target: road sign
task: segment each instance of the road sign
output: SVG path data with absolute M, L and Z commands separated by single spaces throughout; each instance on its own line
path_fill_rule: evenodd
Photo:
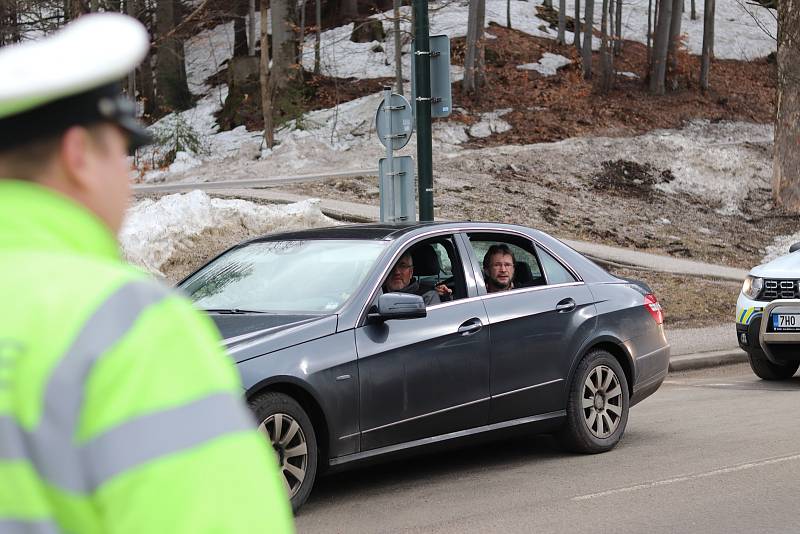
M 412 222 L 416 221 L 414 162 L 410 155 L 390 158 L 381 158 L 379 162 L 380 212 L 380 221 L 385 222 Z
M 409 142 L 413 129 L 413 118 L 411 106 L 405 97 L 396 93 L 392 93 L 389 99 L 385 98 L 378 107 L 376 114 L 376 129 L 380 142 L 389 149 L 398 150 L 402 148 Z
M 452 110 L 452 101 L 450 75 L 450 41 L 447 35 L 430 36 L 430 72 L 431 94 L 431 117 L 446 117 L 450 115 Z M 411 76 L 412 102 L 416 104 L 416 73 L 413 59 L 411 65 Z M 416 53 L 415 42 L 412 42 L 412 58 Z

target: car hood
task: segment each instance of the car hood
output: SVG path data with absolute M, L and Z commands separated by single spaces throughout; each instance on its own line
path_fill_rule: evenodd
M 316 315 L 240 314 L 216 314 L 209 314 L 216 324 L 224 339 L 224 346 L 237 363 L 250 358 L 330 335 L 336 332 L 338 319 L 337 315 L 320 316 Z
M 781 278 L 796 279 L 800 278 L 800 251 L 777 258 L 770 262 L 757 266 L 751 270 L 751 275 L 764 278 Z

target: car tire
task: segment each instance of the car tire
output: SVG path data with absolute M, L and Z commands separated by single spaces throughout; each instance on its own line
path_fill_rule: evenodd
M 276 452 L 285 484 L 290 498 L 293 511 L 297 511 L 307 499 L 312 489 L 316 477 L 318 462 L 318 448 L 314 428 L 306 412 L 296 400 L 290 396 L 279 392 L 267 392 L 254 397 L 249 403 L 259 423 L 258 429 L 269 440 Z
M 766 355 L 761 351 L 756 349 L 747 352 L 750 365 L 754 373 L 761 379 L 772 381 L 789 379 L 794 375 L 800 366 L 800 362 L 788 362 L 784 364 L 777 364 L 767 359 Z
M 566 423 L 557 436 L 565 449 L 575 452 L 589 454 L 605 452 L 613 448 L 620 440 L 625 430 L 630 404 L 627 379 L 621 366 L 614 356 L 604 350 L 597 349 L 590 352 L 584 356 L 574 373 L 568 392 L 566 411 Z

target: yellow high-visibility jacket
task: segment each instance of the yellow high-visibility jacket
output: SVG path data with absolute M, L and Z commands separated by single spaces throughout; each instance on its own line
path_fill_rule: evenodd
M 282 533 L 293 531 L 289 501 L 274 453 L 264 437 L 258 434 L 241 397 L 242 390 L 236 370 L 223 351 L 214 324 L 183 299 L 121 261 L 114 237 L 93 214 L 66 198 L 36 184 L 0 179 L 0 533 L 33 533 L 226 533 Z

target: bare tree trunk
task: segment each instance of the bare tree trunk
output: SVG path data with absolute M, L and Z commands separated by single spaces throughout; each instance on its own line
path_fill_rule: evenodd
M 314 74 L 319 75 L 321 68 L 321 35 L 322 29 L 321 0 L 316 0 L 315 10 L 316 26 L 315 45 L 314 49 L 315 53 L 314 68 Z
M 573 44 L 577 50 L 581 51 L 581 38 L 580 40 L 581 33 L 580 10 L 580 0 L 575 0 L 574 30 L 574 35 Z
M 670 71 L 676 70 L 678 63 L 677 53 L 679 45 L 679 41 L 681 34 L 682 10 L 683 0 L 673 0 L 669 38 L 668 57 L 669 59 L 668 63 Z
M 74 20 L 88 12 L 87 6 L 85 6 L 82 0 L 67 0 L 68 10 L 68 20 Z
M 475 74 L 477 63 L 477 42 L 478 6 L 479 0 L 470 0 L 468 8 L 468 21 L 464 67 L 464 77 L 462 81 L 462 88 L 465 93 L 472 93 L 476 92 Z
M 551 8 L 552 10 L 553 5 L 552 0 L 543 0 L 542 5 L 547 8 Z
M 272 33 L 272 68 L 270 78 L 275 89 L 285 89 L 300 73 L 296 67 L 297 49 L 297 41 L 294 31 L 296 15 L 296 3 L 292 0 L 272 0 L 271 5 Z
M 705 91 L 709 88 L 709 82 L 711 51 L 711 45 L 714 39 L 715 0 L 705 0 L 704 5 L 704 26 L 702 52 L 701 61 L 700 84 L 702 90 Z
M 658 12 L 652 58 L 650 69 L 650 91 L 655 94 L 662 95 L 665 93 L 665 81 L 671 19 L 673 0 L 658 0 Z
M 697 19 L 696 6 L 696 0 L 691 0 L 691 20 L 695 20 Z
M 510 4 L 511 0 L 507 0 L 507 28 L 510 29 L 512 28 L 511 15 L 511 11 Z
M 18 17 L 18 8 L 16 0 L 0 0 L 0 46 L 16 43 L 20 40 L 20 35 Z
M 255 26 L 255 6 L 256 0 L 249 0 L 248 13 L 248 56 L 255 56 L 256 43 Z
M 647 0 L 647 62 L 648 66 L 653 60 L 653 48 L 652 44 L 653 36 L 653 0 Z
M 595 0 L 585 0 L 585 14 L 583 44 L 582 56 L 583 76 L 586 80 L 591 79 L 592 75 L 592 43 L 593 21 L 594 4 Z
M 262 109 L 262 113 L 264 125 L 264 141 L 267 148 L 270 149 L 274 146 L 274 136 L 272 120 L 272 102 L 270 86 L 269 53 L 269 37 L 267 33 L 267 15 L 269 7 L 269 0 L 260 0 L 261 23 L 260 28 L 261 45 L 260 68 L 260 82 Z
M 623 0 L 616 0 L 616 15 L 615 19 L 616 31 L 616 35 L 614 43 L 614 51 L 615 55 L 619 55 L 621 53 L 623 45 L 622 36 L 622 8 Z
M 477 42 L 477 52 L 476 63 L 475 82 L 477 87 L 482 87 L 485 83 L 485 41 L 484 32 L 485 22 L 486 0 L 478 0 Z
M 358 19 L 358 4 L 357 0 L 341 0 L 341 12 L 345 22 L 349 22 Z
M 306 0 L 301 0 L 301 4 L 300 23 L 300 27 L 298 43 L 298 56 L 297 63 L 302 66 L 303 62 L 304 44 L 305 39 L 306 19 Z
M 98 11 L 99 7 L 99 0 L 91 0 L 90 3 L 89 11 L 92 13 L 96 13 Z
M 608 33 L 609 29 L 609 25 L 608 21 L 610 8 L 609 4 L 609 0 L 603 0 L 601 20 L 601 35 L 600 64 L 599 93 L 606 94 L 610 91 L 613 79 L 613 72 L 611 52 L 609 45 Z
M 404 94 L 402 71 L 402 49 L 400 27 L 400 9 L 402 0 L 393 0 L 393 33 L 395 52 L 395 68 L 396 90 L 397 94 Z
M 244 57 L 248 55 L 247 23 L 246 19 L 248 7 L 247 0 L 235 0 L 233 4 L 234 10 L 234 57 Z
M 778 18 L 779 22 L 777 63 L 778 69 L 777 108 L 774 151 L 773 196 L 776 204 L 793 213 L 800 213 L 800 151 L 798 147 L 800 140 L 800 0 L 779 0 L 778 5 Z
M 183 41 L 176 35 L 166 36 L 178 25 L 180 16 L 178 0 L 158 0 L 156 7 L 156 33 L 160 40 L 157 52 L 156 77 L 157 94 L 160 107 L 165 111 L 174 111 L 187 109 L 191 104 L 191 95 L 188 88 L 185 66 Z
M 566 44 L 565 32 L 566 30 L 566 0 L 559 0 L 558 27 L 558 33 L 557 42 L 562 45 Z

